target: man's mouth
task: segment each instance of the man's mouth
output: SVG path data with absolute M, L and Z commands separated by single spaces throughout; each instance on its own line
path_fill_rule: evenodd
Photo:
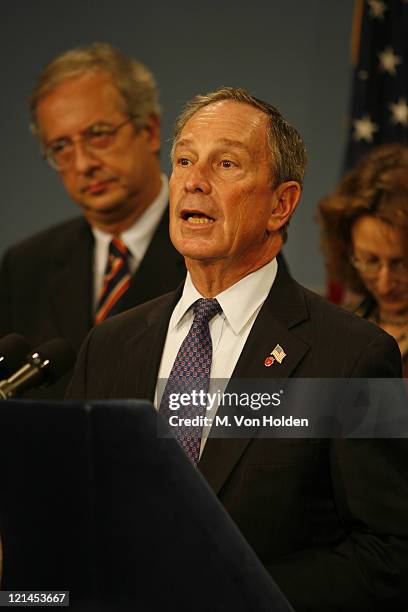
M 185 221 L 192 224 L 205 224 L 214 223 L 215 219 L 204 213 L 200 211 L 188 210 L 184 210 L 186 211 L 182 211 L 181 218 Z
M 103 179 L 105 180 L 95 181 L 97 182 L 90 183 L 83 187 L 82 190 L 83 193 L 87 192 L 93 194 L 97 194 L 103 192 L 114 179 Z

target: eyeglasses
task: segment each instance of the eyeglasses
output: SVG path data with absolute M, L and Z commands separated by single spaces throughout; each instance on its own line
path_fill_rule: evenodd
M 121 128 L 133 121 L 129 118 L 116 126 L 104 123 L 96 123 L 85 130 L 78 136 L 74 138 L 61 138 L 48 143 L 44 148 L 44 156 L 52 168 L 58 171 L 65 170 L 72 166 L 75 156 L 75 151 L 74 142 L 81 142 L 86 151 L 93 156 L 99 157 L 109 152 L 113 147 L 116 141 L 117 134 Z
M 404 259 L 398 258 L 389 260 L 380 258 L 376 256 L 363 257 L 361 256 L 357 257 L 352 255 L 349 260 L 355 268 L 362 274 L 368 278 L 374 278 L 379 274 L 383 266 L 387 266 L 388 270 L 397 278 L 408 277 L 408 259 Z

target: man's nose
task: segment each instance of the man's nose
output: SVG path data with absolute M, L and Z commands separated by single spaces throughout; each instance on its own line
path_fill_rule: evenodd
M 73 144 L 74 148 L 73 153 L 73 160 L 72 164 L 75 169 L 78 173 L 85 174 L 89 174 L 93 170 L 100 167 L 101 163 L 99 159 L 88 150 L 82 141 L 79 141 Z
M 211 184 L 209 180 L 208 173 L 208 169 L 202 164 L 196 163 L 190 166 L 187 171 L 187 175 L 185 185 L 186 190 L 191 193 L 197 192 L 201 192 L 205 194 L 210 193 L 211 189 Z

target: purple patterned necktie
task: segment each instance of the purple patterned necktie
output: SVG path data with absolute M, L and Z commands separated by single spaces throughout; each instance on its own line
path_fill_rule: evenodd
M 197 300 L 193 305 L 194 315 L 193 323 L 178 352 L 164 390 L 159 409 L 160 413 L 167 419 L 171 416 L 177 415 L 178 418 L 193 418 L 197 416 L 204 416 L 206 405 L 195 405 L 191 402 L 186 406 L 181 406 L 177 411 L 169 410 L 169 395 L 186 393 L 190 394 L 194 391 L 201 391 L 208 392 L 212 359 L 212 342 L 209 327 L 209 322 L 217 313 L 221 312 L 221 307 L 216 299 L 202 299 Z M 179 426 L 174 428 L 174 433 L 187 454 L 196 465 L 199 458 L 202 426 L 196 426 Z

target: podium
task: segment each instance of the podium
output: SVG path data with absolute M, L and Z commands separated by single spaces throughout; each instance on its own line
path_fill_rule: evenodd
M 291 607 L 200 474 L 187 457 L 173 436 L 159 437 L 157 431 L 165 425 L 152 406 L 143 401 L 95 402 L 90 403 L 17 401 L 0 402 L 0 528 L 3 544 L 3 565 L 2 590 L 23 591 L 70 591 L 70 608 L 79 612 L 165 611 L 186 612 L 291 612 Z

